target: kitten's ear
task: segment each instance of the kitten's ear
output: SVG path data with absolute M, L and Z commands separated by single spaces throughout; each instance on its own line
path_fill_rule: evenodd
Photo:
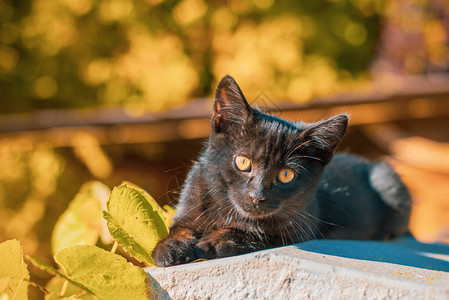
M 251 108 L 247 102 L 237 83 L 231 76 L 227 75 L 221 79 L 216 90 L 214 108 L 214 112 L 212 120 L 212 129 L 216 132 L 224 132 L 229 128 L 235 125 L 243 125 L 248 119 L 251 113 Z
M 344 114 L 340 114 L 329 119 L 319 122 L 311 124 L 305 128 L 305 129 L 301 134 L 302 139 L 306 141 L 310 141 L 309 147 L 306 147 L 312 151 L 313 151 L 313 155 L 318 156 L 319 159 L 326 163 L 330 162 L 331 159 L 335 150 L 346 131 L 348 123 L 348 116 Z

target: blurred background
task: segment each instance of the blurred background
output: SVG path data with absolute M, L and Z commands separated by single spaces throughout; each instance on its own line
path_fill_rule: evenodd
M 344 111 L 351 115 L 351 127 L 339 150 L 361 154 L 373 159 L 384 158 L 390 161 L 410 188 L 414 198 L 411 230 L 419 240 L 426 242 L 449 241 L 449 4 L 447 0 L 322 0 L 306 1 L 242 0 L 216 1 L 194 0 L 0 0 L 0 241 L 13 238 L 20 239 L 26 254 L 51 262 L 50 238 L 54 224 L 84 182 L 97 178 L 112 188 L 124 180 L 132 181 L 149 191 L 160 204 L 176 204 L 177 194 L 192 161 L 196 158 L 209 131 L 209 120 L 215 86 L 222 76 L 229 74 L 235 78 L 251 103 L 287 119 L 313 121 Z M 44 283 L 47 276 L 38 272 L 33 275 Z

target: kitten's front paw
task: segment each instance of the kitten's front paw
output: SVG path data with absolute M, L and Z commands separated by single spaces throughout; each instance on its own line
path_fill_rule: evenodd
M 192 230 L 188 228 L 180 226 L 176 226 L 171 229 L 170 235 L 157 244 L 153 252 L 153 258 L 158 266 L 165 267 L 186 263 L 196 260 L 198 257 L 196 245 L 197 241 L 196 233 Z
M 190 239 L 179 239 L 168 237 L 158 243 L 153 252 L 153 258 L 158 266 L 165 267 L 187 263 L 198 259 L 195 249 L 195 244 L 196 240 Z
M 202 239 L 197 245 L 198 248 L 202 253 L 203 258 L 207 259 L 211 259 L 215 258 L 226 257 L 241 254 L 241 250 L 239 249 L 237 244 L 233 241 L 220 241 L 209 239 Z
M 201 254 L 204 258 L 208 259 L 232 256 L 244 253 L 250 252 L 252 250 L 245 248 L 239 240 L 240 236 L 236 235 L 234 231 L 226 229 L 222 229 L 211 233 L 201 238 L 197 245 L 198 249 L 199 249 Z

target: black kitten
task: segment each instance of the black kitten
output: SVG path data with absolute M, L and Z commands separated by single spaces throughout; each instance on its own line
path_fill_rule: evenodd
M 249 106 L 237 84 L 229 75 L 222 79 L 217 88 L 210 136 L 199 159 L 192 168 L 184 185 L 169 236 L 159 243 L 152 254 L 158 266 L 169 266 L 188 262 L 201 258 L 223 257 L 320 238 L 355 239 L 382 239 L 391 238 L 407 232 L 411 200 L 407 189 L 393 170 L 384 162 L 368 162 L 359 157 L 351 155 L 336 155 L 331 162 L 335 149 L 346 131 L 348 119 L 346 115 L 341 115 L 313 124 L 291 122 L 265 114 Z

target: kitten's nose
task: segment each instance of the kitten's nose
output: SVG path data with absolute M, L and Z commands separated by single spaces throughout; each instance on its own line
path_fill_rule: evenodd
M 255 205 L 256 205 L 260 202 L 264 201 L 266 198 L 267 197 L 257 195 L 253 192 L 252 192 L 248 194 L 249 200 Z

